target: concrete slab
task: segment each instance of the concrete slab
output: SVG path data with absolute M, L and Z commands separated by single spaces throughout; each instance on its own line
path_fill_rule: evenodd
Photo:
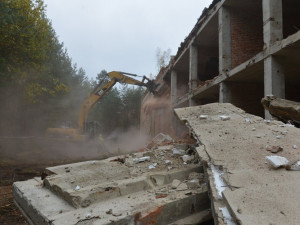
M 174 155 L 171 146 L 164 148 L 160 148 L 156 150 L 117 157 L 99 161 L 91 161 L 47 168 L 48 175 L 43 182 L 38 178 L 27 181 L 14 183 L 13 190 L 16 203 L 27 217 L 31 224 L 55 224 L 59 225 L 70 224 L 139 224 L 168 224 L 191 216 L 197 224 L 208 220 L 210 215 L 208 211 L 210 204 L 207 193 L 207 186 L 203 180 L 202 170 L 196 158 L 192 163 L 185 164 L 181 158 Z M 187 183 L 196 177 L 200 180 L 199 185 L 187 187 Z M 175 188 L 171 186 L 174 179 L 180 180 L 181 185 L 188 188 Z M 134 164 L 135 158 L 149 156 L 151 160 Z
M 200 145 L 198 149 L 199 154 L 205 166 L 205 172 L 209 178 L 209 185 L 212 202 L 215 215 L 215 224 L 224 224 L 218 217 L 223 218 L 222 214 L 218 208 L 226 206 L 235 220 L 237 224 L 297 224 L 299 220 L 298 212 L 300 195 L 299 189 L 300 181 L 300 173 L 295 171 L 289 171 L 282 168 L 278 169 L 274 169 L 266 161 L 265 156 L 274 154 L 268 151 L 268 146 L 281 146 L 284 150 L 276 154 L 277 155 L 286 157 L 290 162 L 300 159 L 300 150 L 293 149 L 293 145 L 300 146 L 300 130 L 277 121 L 266 121 L 261 118 L 246 113 L 242 110 L 230 104 L 222 104 L 216 103 L 201 106 L 178 109 L 175 110 L 180 119 L 187 122 Z M 221 177 L 226 186 L 221 198 L 219 198 L 216 186 L 216 180 L 211 165 L 218 169 Z M 224 121 L 219 117 L 223 115 L 227 116 L 231 119 Z M 207 115 L 207 120 L 199 119 L 200 115 Z

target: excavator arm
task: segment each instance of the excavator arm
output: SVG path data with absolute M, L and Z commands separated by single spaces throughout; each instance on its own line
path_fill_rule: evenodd
M 82 104 L 79 113 L 78 123 L 79 129 L 69 128 L 48 128 L 46 131 L 46 135 L 49 137 L 68 137 L 68 139 L 78 141 L 85 140 L 88 126 L 87 125 L 87 121 L 88 115 L 92 107 L 118 82 L 120 83 L 136 85 L 145 87 L 152 93 L 156 96 L 156 89 L 158 85 L 153 81 L 144 76 L 143 77 L 142 81 L 137 80 L 128 76 L 136 76 L 138 75 L 123 72 L 113 71 L 113 72 L 108 73 L 109 80 L 106 79 L 99 83 L 91 93 L 90 96 L 85 99 Z
M 142 81 L 137 80 L 125 75 L 136 76 L 138 75 L 122 72 L 117 71 L 113 71 L 108 73 L 109 79 L 110 79 L 107 83 L 103 84 L 101 83 L 97 85 L 88 98 L 85 99 L 82 104 L 79 112 L 79 116 L 78 123 L 80 131 L 84 131 L 85 129 L 85 124 L 86 124 L 89 112 L 94 105 L 118 82 L 120 83 L 127 84 L 142 86 L 147 88 L 151 93 L 156 94 L 156 89 L 158 85 L 152 80 L 151 80 L 144 76 L 143 77 Z

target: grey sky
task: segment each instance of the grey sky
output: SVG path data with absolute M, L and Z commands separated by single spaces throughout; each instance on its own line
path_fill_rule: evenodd
M 180 0 L 43 0 L 47 6 L 47 16 L 51 21 L 60 41 L 62 41 L 74 63 L 77 63 L 78 67 L 82 67 L 90 78 L 95 78 L 97 73 L 104 69 L 108 71 L 117 70 L 149 76 L 150 73 L 156 75 L 157 71 L 156 62 L 156 51 L 158 47 L 164 50 L 171 49 L 171 54 L 175 55 L 180 44 L 189 33 L 195 24 L 202 12 L 203 8 L 208 6 L 212 0 L 190 0 L 186 1 Z

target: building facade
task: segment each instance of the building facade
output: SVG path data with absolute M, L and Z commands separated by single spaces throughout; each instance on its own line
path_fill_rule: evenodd
M 159 90 L 163 97 L 169 100 L 169 104 L 158 108 L 153 108 L 151 112 L 151 118 L 141 112 L 141 129 L 152 135 L 168 130 L 163 125 L 163 129 L 155 126 L 156 122 L 158 115 L 165 113 L 164 118 L 169 118 L 170 129 L 176 134 L 176 126 L 172 122 L 172 109 L 182 107 L 199 105 L 216 102 L 231 103 L 249 113 L 270 119 L 271 115 L 264 110 L 260 102 L 263 97 L 271 94 L 277 97 L 300 102 L 300 13 L 300 0 L 251 0 L 247 1 L 235 0 L 214 0 L 208 9 L 204 10 L 193 29 L 181 44 L 176 55 L 172 59 L 168 67 L 163 69 L 156 80 L 161 83 Z M 143 100 L 143 106 L 152 96 L 146 94 Z

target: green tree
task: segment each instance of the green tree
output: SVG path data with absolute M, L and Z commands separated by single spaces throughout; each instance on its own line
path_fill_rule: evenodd
M 145 91 L 143 87 L 139 87 L 129 86 L 125 85 L 127 86 L 124 86 L 121 92 L 122 101 L 123 105 L 122 112 L 122 123 L 123 129 L 127 129 L 132 126 L 138 127 L 139 126 L 141 102 L 141 99 L 144 92 Z
M 99 122 L 101 126 L 102 133 L 105 134 L 109 134 L 118 127 L 120 127 L 122 115 L 122 107 L 123 109 L 122 101 L 119 91 L 117 87 L 113 88 L 97 103 L 96 104 L 91 111 L 89 116 L 89 120 L 94 120 Z
M 77 69 L 76 65 L 72 65 L 72 61 L 62 43 L 59 42 L 50 22 L 45 13 L 45 6 L 43 0 L 0 0 L 0 102 L 1 106 L 0 115 L 0 122 L 3 127 L 9 127 L 12 133 L 25 133 L 32 132 L 35 126 L 39 131 L 54 124 L 58 124 L 66 118 L 72 111 L 72 116 L 67 119 L 77 120 L 77 114 L 73 111 L 79 107 L 82 100 L 90 90 L 92 81 L 87 80 L 84 70 L 81 68 Z M 7 129 L 2 132 L 7 134 Z M 65 110 L 69 110 L 67 114 Z

